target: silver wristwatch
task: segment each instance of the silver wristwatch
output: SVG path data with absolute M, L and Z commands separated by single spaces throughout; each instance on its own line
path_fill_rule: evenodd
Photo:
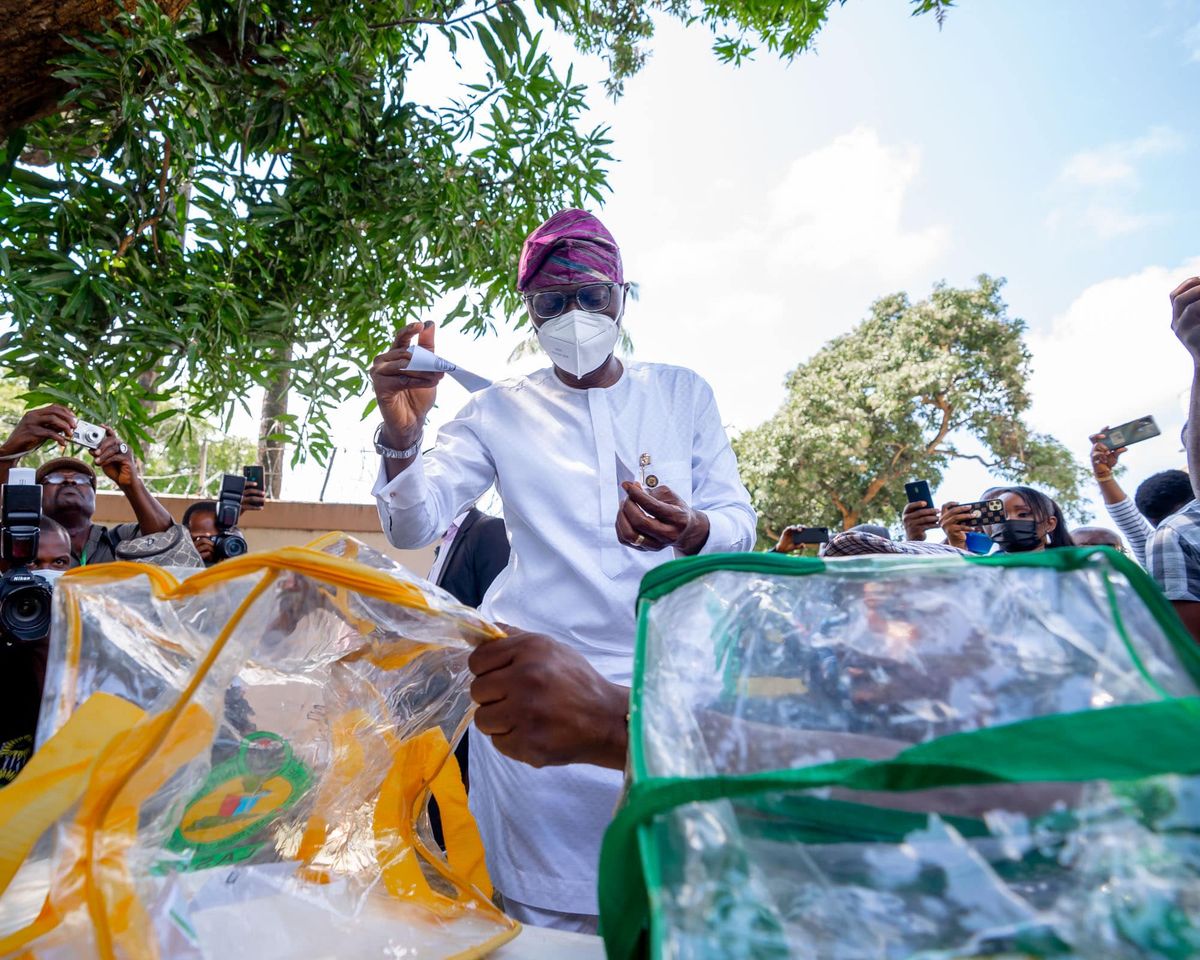
M 383 445 L 380 441 L 383 426 L 381 423 L 374 434 L 374 447 L 377 454 L 384 458 L 404 460 L 411 459 L 419 454 L 423 434 L 418 436 L 417 441 L 410 446 L 402 450 L 397 450 Z

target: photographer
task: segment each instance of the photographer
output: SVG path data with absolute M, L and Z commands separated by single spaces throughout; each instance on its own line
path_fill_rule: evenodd
M 188 507 L 183 516 L 183 524 L 187 529 L 195 547 L 206 567 L 210 567 L 228 557 L 215 548 L 221 543 L 222 532 L 217 525 L 217 502 L 205 499 Z M 244 536 L 238 527 L 231 527 L 224 533 Z
M 41 513 L 42 490 L 31 483 L 33 471 L 25 471 L 21 482 L 3 486 L 0 526 L 0 629 L 0 788 L 13 781 L 32 754 L 46 671 L 51 609 L 51 586 L 39 572 L 61 573 L 71 565 L 70 542 L 65 528 Z
M 253 484 L 233 475 L 224 475 L 218 501 L 204 500 L 190 505 L 183 515 L 182 522 L 206 567 L 210 567 L 223 560 L 242 555 L 248 551 L 243 532 L 236 526 L 242 510 L 262 509 L 263 494 Z
M 96 475 L 93 468 L 79 458 L 63 457 L 52 460 L 37 470 L 37 482 L 43 485 L 43 509 L 45 514 L 65 527 L 70 538 L 72 566 L 111 562 L 116 559 L 115 550 L 122 541 L 165 531 L 174 524 L 171 516 L 146 488 L 138 474 L 131 449 L 106 425 L 103 438 L 91 454 L 95 463 L 125 496 L 133 510 L 137 521 L 109 528 L 94 524 L 92 520 L 96 506 Z M 73 441 L 72 434 L 78 419 L 68 410 L 58 404 L 27 412 L 7 440 L 0 447 L 0 483 L 7 481 L 9 469 L 24 456 L 51 440 L 64 447 Z

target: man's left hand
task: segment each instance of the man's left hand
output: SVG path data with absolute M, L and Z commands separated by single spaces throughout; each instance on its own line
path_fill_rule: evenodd
M 92 453 L 96 466 L 100 467 L 108 478 L 118 486 L 124 489 L 134 484 L 138 478 L 136 466 L 131 448 L 119 438 L 110 426 L 104 425 L 105 436 L 98 447 Z
M 469 692 L 478 706 L 474 720 L 478 731 L 491 737 L 495 747 L 504 755 L 535 767 L 581 763 L 621 769 L 625 763 L 629 690 L 607 680 L 577 651 L 546 636 L 505 626 L 509 636 L 480 644 L 469 657 L 468 665 L 475 678 Z
M 661 485 L 648 492 L 639 483 L 627 481 L 621 484 L 628 496 L 617 513 L 616 529 L 619 542 L 640 550 L 656 551 L 672 546 L 685 555 L 694 555 L 702 549 L 709 536 L 709 520 L 703 512 L 694 510 L 668 487 Z
M 261 490 L 255 483 L 248 481 L 245 486 L 243 494 L 242 503 L 243 510 L 252 511 L 260 511 L 265 509 L 266 499 L 265 491 Z

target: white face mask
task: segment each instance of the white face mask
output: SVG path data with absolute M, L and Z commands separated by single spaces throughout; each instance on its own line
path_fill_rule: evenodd
M 537 331 L 537 337 L 542 347 L 558 367 L 577 378 L 581 378 L 599 368 L 613 351 L 619 335 L 619 324 L 604 313 L 592 313 L 576 309 L 546 321 Z

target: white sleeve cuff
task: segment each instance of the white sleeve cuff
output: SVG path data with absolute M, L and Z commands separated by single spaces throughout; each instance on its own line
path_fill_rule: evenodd
M 404 509 L 423 503 L 426 498 L 426 486 L 422 458 L 419 454 L 415 462 L 394 478 L 388 479 L 385 465 L 382 458 L 376 482 L 372 489 L 372 494 L 377 500 L 381 511 L 392 509 Z
M 714 510 L 706 512 L 709 522 L 709 536 L 700 551 L 700 555 L 729 552 L 743 552 L 751 548 L 745 542 L 732 511 Z

